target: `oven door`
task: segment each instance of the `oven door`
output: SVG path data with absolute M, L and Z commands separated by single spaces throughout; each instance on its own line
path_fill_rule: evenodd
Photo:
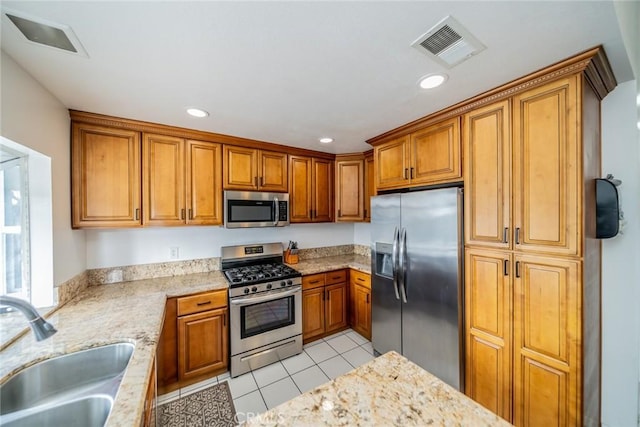
M 268 345 L 277 341 L 293 337 L 302 333 L 302 294 L 300 285 L 282 290 L 274 290 L 255 295 L 230 298 L 231 342 L 231 355 L 236 355 Z

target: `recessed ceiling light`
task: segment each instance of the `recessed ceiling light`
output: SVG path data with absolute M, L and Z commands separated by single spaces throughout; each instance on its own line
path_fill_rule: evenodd
M 332 143 L 334 141 L 333 138 L 327 137 L 323 137 L 319 139 L 320 142 L 326 144 L 328 143 Z
M 420 87 L 424 89 L 429 89 L 437 87 L 444 83 L 447 79 L 448 76 L 445 74 L 431 74 L 421 78 L 419 82 Z
M 191 107 L 186 110 L 189 115 L 196 117 L 201 118 L 209 116 L 208 112 L 198 108 L 196 108 Z

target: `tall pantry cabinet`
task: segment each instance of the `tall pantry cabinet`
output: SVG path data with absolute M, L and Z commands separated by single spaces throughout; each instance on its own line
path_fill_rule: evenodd
M 600 100 L 615 87 L 616 83 L 603 51 L 596 48 L 507 85 L 468 105 L 463 116 L 464 173 L 465 181 L 465 393 L 515 425 L 565 426 L 600 425 L 600 243 L 595 238 L 595 178 L 600 177 Z

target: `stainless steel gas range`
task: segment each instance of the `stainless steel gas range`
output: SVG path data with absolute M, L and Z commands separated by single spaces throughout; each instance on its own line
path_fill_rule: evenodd
M 221 268 L 229 284 L 231 367 L 231 376 L 235 377 L 249 371 L 297 354 L 302 352 L 302 284 L 301 273 L 283 264 L 283 248 L 281 243 L 261 244 L 222 247 Z

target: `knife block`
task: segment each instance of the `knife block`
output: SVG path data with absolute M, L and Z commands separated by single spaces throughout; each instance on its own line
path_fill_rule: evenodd
M 290 250 L 286 250 L 284 253 L 284 259 L 285 263 L 290 264 L 296 264 L 300 261 L 299 260 L 298 254 L 292 254 Z

